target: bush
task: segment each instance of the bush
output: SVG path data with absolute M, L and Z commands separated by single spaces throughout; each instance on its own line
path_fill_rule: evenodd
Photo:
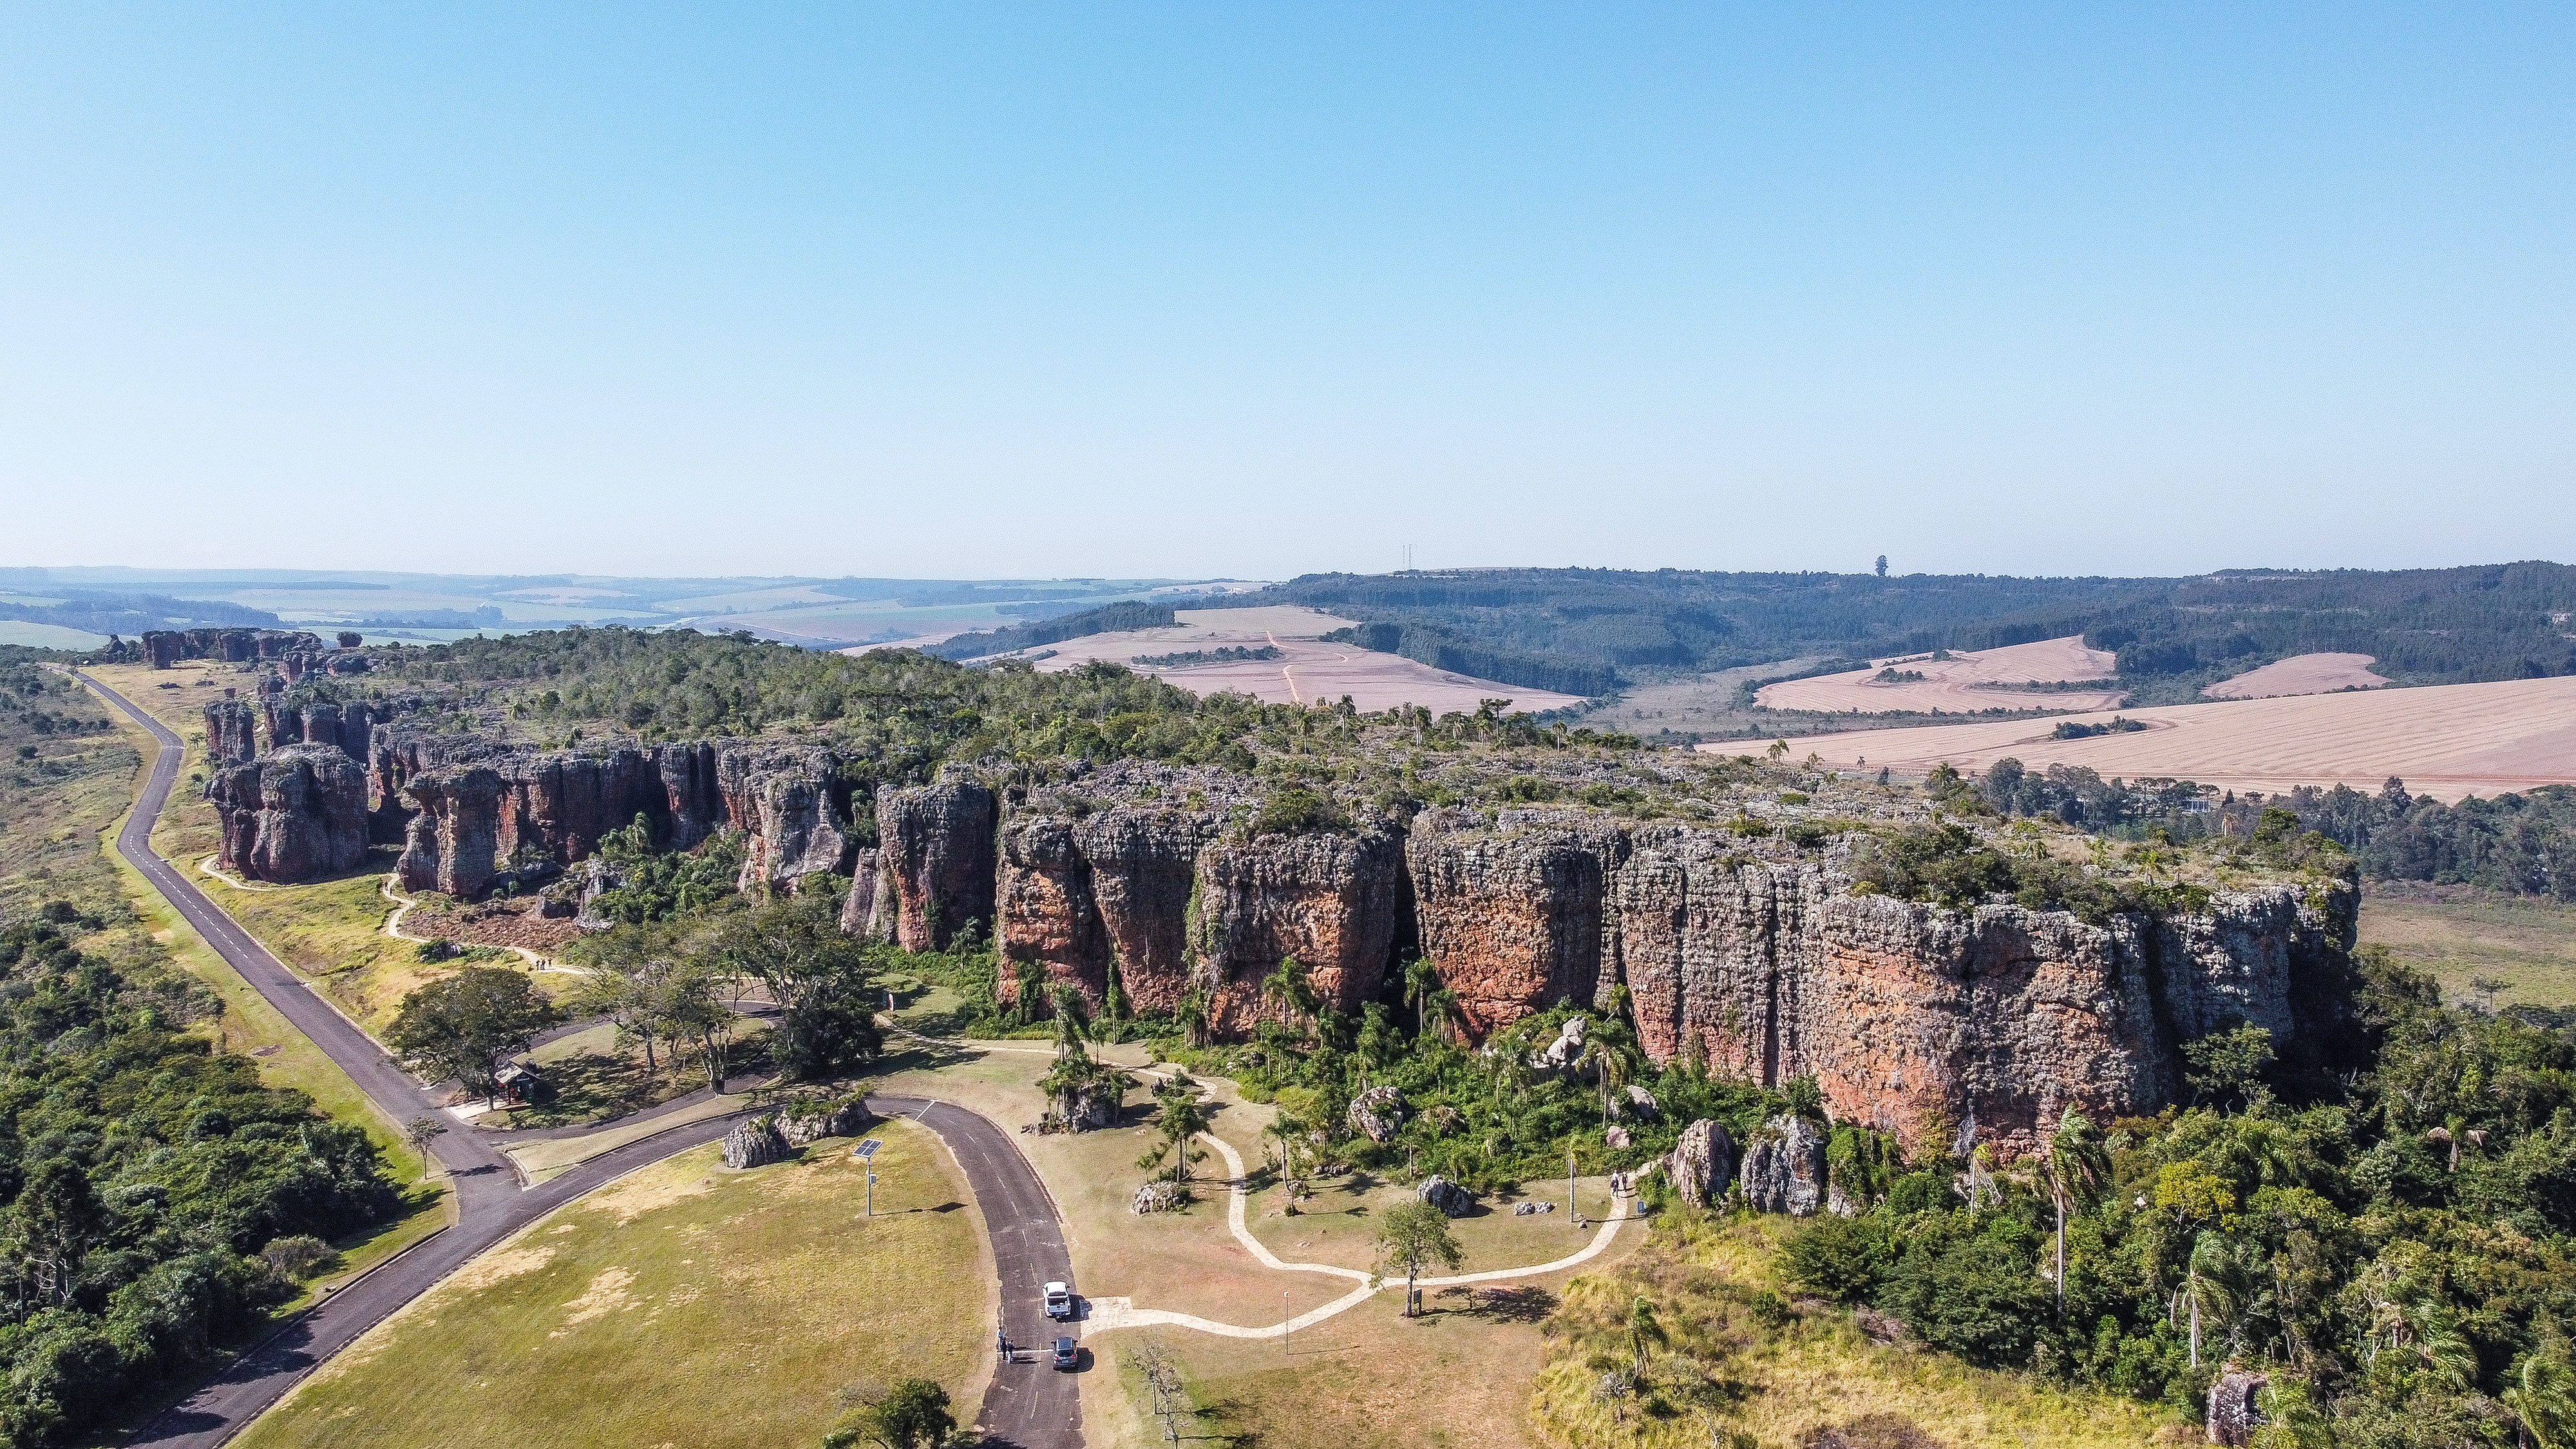
M 1274 792 L 1246 827 L 1250 837 L 1277 834 L 1291 835 L 1344 832 L 1350 828 L 1350 822 L 1336 802 L 1321 793 L 1299 786 L 1290 786 Z
M 1842 1303 L 1862 1302 L 1873 1296 L 1892 1258 L 1892 1238 L 1884 1223 L 1874 1216 L 1842 1217 L 1828 1216 L 1816 1219 L 1790 1237 L 1783 1250 L 1782 1264 L 1794 1282 Z
M 272 1239 L 260 1252 L 260 1258 L 283 1278 L 300 1281 L 336 1264 L 340 1255 L 319 1238 L 304 1234 L 293 1234 Z

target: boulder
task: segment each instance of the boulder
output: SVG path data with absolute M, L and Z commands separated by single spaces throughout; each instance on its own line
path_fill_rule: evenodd
M 1683 1202 L 1697 1209 L 1712 1206 L 1722 1198 L 1734 1175 L 1737 1154 L 1732 1136 L 1723 1124 L 1708 1118 L 1693 1122 L 1682 1131 L 1674 1149 L 1662 1162 Z
M 1347 1120 L 1351 1127 L 1369 1137 L 1372 1142 L 1383 1143 L 1392 1140 L 1410 1113 L 1410 1106 L 1396 1087 L 1383 1085 L 1367 1089 L 1354 1098 L 1347 1113 Z
M 2268 1377 L 2229 1364 L 2209 1391 L 2206 1430 L 2208 1443 L 2242 1449 L 2251 1441 L 2253 1430 L 2261 1421 L 2257 1397 L 2268 1384 Z
M 1748 1201 L 1760 1211 L 1812 1216 L 1825 1204 L 1828 1175 L 1825 1137 L 1809 1120 L 1791 1114 L 1770 1119 L 1745 1145 L 1741 1178 Z
M 1605 1138 L 1607 1146 L 1614 1150 L 1625 1150 L 1633 1145 L 1632 1137 L 1627 1128 L 1615 1125 L 1606 1129 Z
M 1131 1212 L 1139 1215 L 1177 1210 L 1191 1201 L 1191 1193 L 1183 1186 L 1164 1178 L 1148 1182 L 1139 1188 L 1131 1201 Z
M 1659 1120 L 1661 1115 L 1660 1104 L 1651 1092 L 1643 1086 L 1632 1084 L 1625 1088 L 1623 1100 L 1617 1104 L 1620 1115 L 1642 1121 Z
M 722 1140 L 723 1161 L 730 1168 L 745 1169 L 782 1161 L 791 1156 L 793 1150 L 779 1130 L 773 1118 L 761 1117 L 742 1122 Z
M 775 1124 L 779 1136 L 791 1147 L 803 1147 L 823 1137 L 854 1137 L 876 1119 L 861 1097 L 853 1096 L 842 1100 L 828 1102 L 805 1100 L 791 1103 L 783 1108 Z
M 1436 1206 L 1446 1217 L 1455 1218 L 1464 1216 L 1475 1208 L 1476 1198 L 1467 1189 L 1443 1177 L 1433 1176 L 1422 1183 L 1416 1192 L 1417 1200 Z
M 1114 1082 L 1088 1083 L 1073 1090 L 1065 1101 L 1064 1125 L 1067 1131 L 1076 1132 L 1105 1129 L 1118 1126 L 1123 1110 L 1124 1088 Z
M 1587 1017 L 1576 1015 L 1562 1023 L 1558 1036 L 1547 1046 L 1534 1055 L 1533 1065 L 1542 1069 L 1561 1072 L 1571 1069 L 1580 1056 L 1584 1046 L 1588 1025 Z

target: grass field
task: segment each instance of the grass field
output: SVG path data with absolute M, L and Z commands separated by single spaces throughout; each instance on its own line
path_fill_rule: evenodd
M 2373 881 L 2366 885 L 2360 919 L 2360 941 L 2385 946 L 2403 961 L 2435 976 L 2447 1000 L 2486 1001 L 2497 1008 L 2519 1005 L 2576 1007 L 2576 904 L 2485 891 L 2472 887 L 2444 887 Z
M 399 1445 L 407 1449 L 682 1445 L 695 1449 L 767 1449 L 815 1444 L 851 1396 L 915 1375 L 941 1381 L 970 1421 L 989 1365 L 985 1339 L 995 1311 L 989 1253 L 962 1179 L 933 1134 L 900 1121 L 869 1129 L 888 1144 L 877 1159 L 879 1216 L 863 1219 L 864 1177 L 839 1141 L 817 1143 L 799 1160 L 736 1174 L 722 1168 L 713 1145 L 676 1156 L 567 1206 L 476 1260 L 324 1366 L 234 1441 L 244 1447 Z
M 0 619 L 0 645 L 13 645 L 37 648 L 85 651 L 101 647 L 108 642 L 107 636 L 64 626 L 29 621 Z
M 2107 778 L 2177 777 L 2244 791 L 2280 792 L 2300 784 L 2343 784 L 2374 792 L 2391 776 L 2402 777 L 2414 793 L 2449 800 L 2576 781 L 2576 676 L 2541 679 L 2364 691 L 2148 708 L 2124 712 L 2146 730 L 2073 740 L 2052 740 L 2053 721 L 2003 721 L 1806 736 L 1795 743 L 1799 756 L 1814 751 L 1830 769 L 1890 770 L 1899 776 L 1920 776 L 1945 760 L 1964 771 L 1979 771 L 2009 755 L 2035 770 L 2056 763 L 2091 767 Z M 2094 724 L 2111 716 L 2099 713 L 2073 717 Z

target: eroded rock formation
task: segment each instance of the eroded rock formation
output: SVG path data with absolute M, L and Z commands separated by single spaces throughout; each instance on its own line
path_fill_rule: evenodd
M 955 778 L 930 786 L 881 790 L 876 801 L 881 895 L 892 939 L 906 950 L 943 950 L 970 920 L 989 933 L 994 922 L 996 801 L 991 789 L 969 778 Z
M 229 697 L 209 702 L 204 709 L 209 764 L 217 767 L 249 762 L 258 752 L 255 730 L 257 716 L 249 704 L 237 698 Z
M 294 650 L 320 651 L 323 646 L 319 637 L 309 632 L 243 628 L 217 628 L 180 631 L 148 631 L 140 636 L 141 652 L 153 668 L 170 668 L 183 661 L 244 662 L 281 659 Z
M 1741 1162 L 1741 1181 L 1747 1202 L 1757 1210 L 1799 1216 L 1813 1216 L 1825 1202 L 1828 1179 L 1825 1138 L 1812 1123 L 1802 1116 L 1786 1115 L 1769 1120 L 1746 1141 Z
M 741 829 L 752 838 L 743 884 L 784 886 L 815 872 L 846 869 L 850 851 L 846 796 L 835 796 L 834 763 L 826 751 L 699 743 L 548 752 L 483 749 L 382 730 L 372 752 L 379 799 L 397 798 L 408 815 L 397 873 L 405 886 L 473 898 L 487 891 L 506 871 L 538 863 L 558 871 L 594 853 L 602 836 L 644 816 L 658 848 L 689 849 L 718 829 Z
M 206 790 L 221 824 L 220 858 L 224 868 L 247 879 L 285 883 L 308 881 L 354 869 L 363 863 L 368 845 L 364 777 L 354 761 L 335 749 L 298 744 L 216 771 Z

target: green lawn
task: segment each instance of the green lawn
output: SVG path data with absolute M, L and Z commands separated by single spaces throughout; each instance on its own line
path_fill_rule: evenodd
M 797 1160 L 743 1173 L 725 1171 L 712 1144 L 644 1169 L 558 1211 L 479 1259 L 375 1329 L 308 1379 L 234 1441 L 247 1449 L 350 1445 L 430 1449 L 514 1445 L 775 1449 L 816 1443 L 846 1395 L 918 1375 L 943 1382 L 971 1421 L 995 1307 L 981 1225 L 962 1180 L 932 1133 L 899 1121 L 878 1124 L 878 1217 L 863 1218 L 864 1180 L 842 1141 L 826 1139 Z
M 2387 946 L 2399 959 L 2436 977 L 2447 1000 L 2482 996 L 2481 982 L 2501 983 L 2493 994 L 2493 1005 L 2576 1006 L 2576 904 L 2460 888 L 2409 886 L 2372 882 L 2366 887 L 2360 922 L 2360 941 Z

